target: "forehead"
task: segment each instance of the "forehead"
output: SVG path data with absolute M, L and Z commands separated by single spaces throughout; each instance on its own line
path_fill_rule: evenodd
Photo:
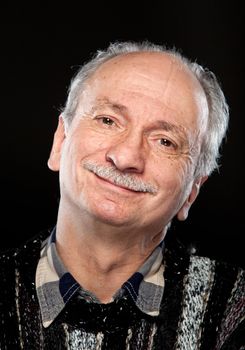
M 125 105 L 130 109 L 138 110 L 136 108 L 152 111 L 164 112 L 166 115 L 171 114 L 182 116 L 191 116 L 196 118 L 202 114 L 207 107 L 207 101 L 203 90 L 199 82 L 190 70 L 177 58 L 171 54 L 161 53 L 143 52 L 145 53 L 132 53 L 118 56 L 102 64 L 87 82 L 87 86 L 82 95 L 86 97 L 87 103 L 90 99 L 93 103 L 107 98 L 120 104 Z M 86 99 L 82 98 L 84 105 Z
M 136 87 L 136 85 L 141 86 L 143 90 L 145 86 L 156 90 L 158 89 L 161 94 L 166 93 L 166 89 L 173 85 L 173 86 L 178 85 L 179 90 L 184 89 L 188 92 L 198 89 L 202 90 L 201 86 L 194 75 L 184 63 L 177 57 L 170 53 L 150 52 L 140 52 L 136 53 L 130 53 L 114 57 L 101 65 L 92 76 L 88 83 L 95 84 L 99 82 L 102 84 L 107 82 L 108 80 L 112 83 L 115 82 L 122 85 L 128 85 L 132 88 Z

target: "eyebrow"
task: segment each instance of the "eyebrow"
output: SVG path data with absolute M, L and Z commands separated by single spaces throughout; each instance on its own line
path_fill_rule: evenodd
M 124 114 L 128 112 L 128 111 L 127 107 L 121 104 L 110 101 L 108 98 L 99 98 L 101 99 L 97 99 L 97 104 L 93 107 L 92 108 L 91 112 L 94 113 L 94 112 L 102 107 L 108 107 L 115 112 L 118 113 L 118 112 Z
M 149 126 L 149 129 L 163 129 L 164 131 L 168 131 L 173 132 L 177 134 L 179 134 L 183 136 L 186 136 L 186 133 L 184 127 L 164 120 L 157 120 L 153 122 L 152 125 Z

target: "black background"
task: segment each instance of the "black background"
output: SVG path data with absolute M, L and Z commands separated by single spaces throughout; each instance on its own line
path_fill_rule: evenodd
M 185 55 L 208 67 L 215 72 L 222 85 L 229 105 L 231 118 L 228 138 L 223 148 L 222 165 L 219 172 L 214 174 L 203 187 L 199 196 L 190 213 L 188 220 L 183 223 L 173 222 L 172 234 L 176 233 L 185 241 L 194 243 L 202 254 L 243 265 L 244 261 L 244 246 L 243 242 L 244 228 L 244 130 L 244 20 L 241 2 L 205 1 L 161 1 L 148 2 L 138 1 L 124 2 L 68 2 L 62 3 L 34 1 L 30 4 L 18 2 L 1 4 L 1 146 L 1 249 L 17 246 L 41 230 L 51 226 L 55 223 L 59 198 L 58 175 L 49 171 L 46 164 L 60 108 L 65 102 L 69 81 L 81 64 L 90 57 L 95 50 L 106 47 L 113 40 L 147 40 L 180 48 Z

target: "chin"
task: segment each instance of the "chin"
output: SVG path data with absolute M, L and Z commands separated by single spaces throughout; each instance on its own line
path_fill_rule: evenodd
M 110 203 L 106 202 L 108 203 L 100 203 L 100 205 L 95 208 L 90 208 L 90 214 L 99 221 L 113 226 L 119 226 L 123 225 L 128 224 L 132 221 L 132 217 L 130 214 L 131 210 L 124 210 L 114 203 Z M 133 221 L 135 222 L 135 217 Z

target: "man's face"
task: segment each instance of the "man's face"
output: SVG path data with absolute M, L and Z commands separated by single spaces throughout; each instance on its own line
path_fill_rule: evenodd
M 61 156 L 57 167 L 60 171 L 61 202 L 66 203 L 80 215 L 87 216 L 96 220 L 116 226 L 121 225 L 127 227 L 160 230 L 177 214 L 185 209 L 184 217 L 186 217 L 188 210 L 196 195 L 193 175 L 200 148 L 201 137 L 206 128 L 208 109 L 204 92 L 194 77 L 172 56 L 155 53 L 128 54 L 115 58 L 102 65 L 90 79 L 80 98 L 73 121 L 67 128 L 60 150 Z

